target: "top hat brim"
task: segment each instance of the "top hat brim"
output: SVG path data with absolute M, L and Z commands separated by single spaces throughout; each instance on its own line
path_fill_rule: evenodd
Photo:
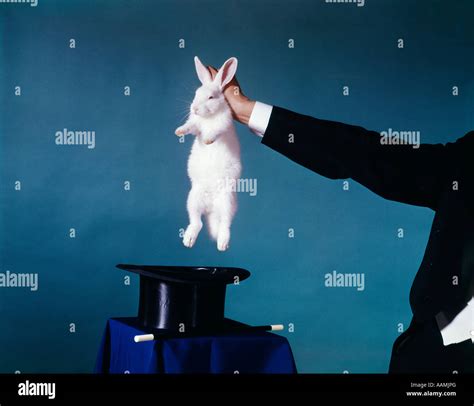
M 153 278 L 159 279 L 163 281 L 187 284 L 206 283 L 213 283 L 228 284 L 242 281 L 246 279 L 250 276 L 250 272 L 244 269 L 232 267 L 208 267 L 204 266 L 200 267 L 178 266 L 164 266 L 142 265 L 118 264 L 117 268 Z

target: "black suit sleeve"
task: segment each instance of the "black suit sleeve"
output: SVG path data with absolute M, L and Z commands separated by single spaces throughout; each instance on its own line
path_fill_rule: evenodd
M 384 198 L 410 204 L 429 207 L 435 210 L 440 195 L 450 175 L 453 164 L 455 144 L 421 144 L 419 148 L 415 148 L 411 145 L 381 145 L 379 133 L 359 127 L 331 121 L 321 120 L 274 106 L 262 143 L 277 151 L 297 163 L 319 174 L 332 179 L 342 179 L 351 178 Z

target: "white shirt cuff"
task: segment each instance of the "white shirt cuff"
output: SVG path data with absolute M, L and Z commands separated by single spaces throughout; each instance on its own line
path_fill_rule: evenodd
M 254 106 L 248 123 L 248 127 L 256 134 L 261 137 L 263 137 L 268 126 L 273 107 L 273 106 L 262 103 L 257 101 Z
M 443 312 L 438 313 L 436 316 L 436 320 L 442 336 L 443 342 L 445 346 L 462 342 L 469 339 L 474 343 L 474 298 L 472 298 L 464 309 L 454 317 L 449 317 Z

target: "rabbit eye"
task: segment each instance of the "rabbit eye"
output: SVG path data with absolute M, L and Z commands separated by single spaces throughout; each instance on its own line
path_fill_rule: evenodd
M 209 96 L 208 99 L 213 99 L 213 96 Z

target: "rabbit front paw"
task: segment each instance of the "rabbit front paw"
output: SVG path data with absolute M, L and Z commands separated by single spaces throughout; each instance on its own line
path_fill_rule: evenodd
M 179 127 L 175 130 L 175 135 L 180 136 L 181 136 L 185 135 L 189 133 L 189 129 L 184 125 L 183 125 Z

